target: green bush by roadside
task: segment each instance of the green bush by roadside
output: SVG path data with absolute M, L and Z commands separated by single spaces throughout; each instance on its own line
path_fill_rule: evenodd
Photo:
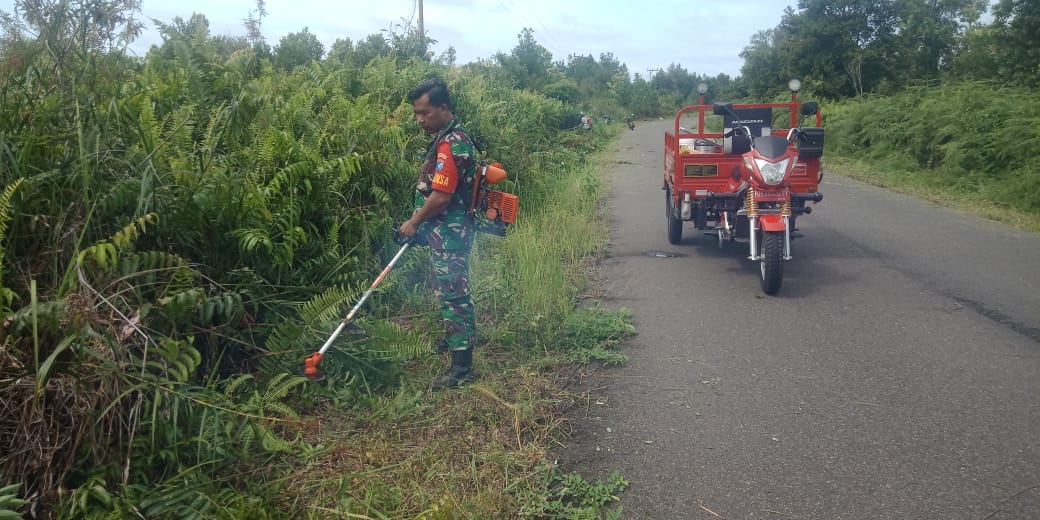
M 934 87 L 915 87 L 894 96 L 872 96 L 825 105 L 824 115 L 827 132 L 827 157 L 831 165 L 839 163 L 852 174 L 870 181 L 969 209 L 1032 228 L 1040 219 L 1040 167 L 1035 160 L 1040 154 L 1040 93 L 1031 89 L 1001 87 L 985 82 L 965 82 Z
M 355 66 L 325 60 L 277 71 L 259 46 L 228 51 L 199 16 L 164 26 L 164 42 L 140 61 L 93 46 L 56 58 L 45 50 L 78 45 L 74 34 L 42 31 L 38 40 L 5 36 L 21 58 L 0 64 L 0 234 L 3 270 L 0 274 L 0 438 L 7 448 L 0 455 L 3 496 L 15 489 L 40 518 L 325 518 L 355 514 L 391 518 L 438 518 L 431 512 L 497 517 L 515 513 L 560 428 L 559 413 L 571 397 L 553 384 L 551 366 L 585 349 L 605 351 L 615 345 L 573 345 L 553 332 L 568 318 L 582 284 L 581 268 L 606 240 L 596 209 L 601 187 L 588 159 L 612 134 L 600 125 L 588 133 L 564 128 L 574 108 L 534 91 L 517 90 L 460 68 L 392 54 Z M 458 97 L 458 115 L 512 175 L 502 187 L 521 196 L 521 220 L 505 239 L 482 238 L 475 263 L 476 294 L 488 344 L 480 355 L 489 377 L 473 390 L 436 398 L 422 392 L 437 368 L 426 332 L 439 326 L 425 287 L 423 252 L 410 254 L 364 311 L 365 338 L 344 336 L 322 363 L 329 379 L 317 386 L 297 376 L 303 357 L 317 348 L 394 250 L 390 229 L 409 212 L 418 158 L 426 143 L 404 99 L 411 86 L 433 74 L 447 79 Z

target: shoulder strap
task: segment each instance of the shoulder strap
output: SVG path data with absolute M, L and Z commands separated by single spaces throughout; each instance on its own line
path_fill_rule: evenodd
M 482 160 L 477 163 L 476 167 L 470 204 L 468 211 L 469 214 L 474 214 L 480 198 L 480 194 L 487 168 L 487 164 L 486 160 Z

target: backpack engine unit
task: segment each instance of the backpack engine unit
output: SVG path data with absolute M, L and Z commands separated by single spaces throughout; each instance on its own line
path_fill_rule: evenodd
M 516 221 L 519 204 L 518 196 L 503 191 L 491 189 L 492 186 L 506 179 L 507 174 L 502 168 L 500 163 L 489 164 L 482 160 L 477 169 L 477 178 L 474 183 L 474 187 L 470 210 L 474 217 L 476 231 L 502 236 L 506 235 L 506 227 Z

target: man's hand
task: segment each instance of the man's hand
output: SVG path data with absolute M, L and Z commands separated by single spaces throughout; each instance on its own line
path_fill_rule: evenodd
M 418 228 L 418 224 L 411 219 L 410 219 L 401 224 L 399 231 L 400 234 L 409 237 L 414 237 L 417 233 Z
M 434 190 L 427 198 L 422 207 L 415 211 L 411 217 L 400 226 L 399 233 L 409 237 L 414 237 L 418 231 L 418 227 L 428 220 L 444 212 L 447 208 L 452 198 L 453 194 Z

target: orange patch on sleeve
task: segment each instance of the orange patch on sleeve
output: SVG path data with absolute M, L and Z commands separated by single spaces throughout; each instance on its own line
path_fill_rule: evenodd
M 437 152 L 437 162 L 435 172 L 432 181 L 432 189 L 439 191 L 453 193 L 458 185 L 458 169 L 451 151 L 449 143 L 443 142 L 438 145 Z

